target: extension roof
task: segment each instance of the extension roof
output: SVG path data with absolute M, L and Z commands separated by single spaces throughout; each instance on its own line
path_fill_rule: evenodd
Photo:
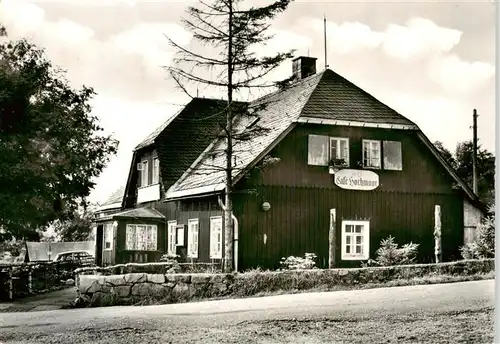
M 143 220 L 142 219 L 164 220 L 165 216 L 157 210 L 155 209 L 144 207 L 139 208 L 135 208 L 126 210 L 120 212 L 107 215 L 96 219 L 96 222 L 109 221 L 118 218 L 130 218 Z

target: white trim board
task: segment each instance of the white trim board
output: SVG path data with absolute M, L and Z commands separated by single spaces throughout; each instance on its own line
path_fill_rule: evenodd
M 415 125 L 389 124 L 391 123 L 375 123 L 354 121 L 338 120 L 328 119 L 309 117 L 301 117 L 294 122 L 300 123 L 321 124 L 326 125 L 349 126 L 362 127 L 379 128 L 388 129 L 411 130 L 419 130 L 419 128 Z
M 206 193 L 217 192 L 223 191 L 225 188 L 225 184 L 223 183 L 217 183 L 219 184 L 205 186 L 201 187 L 184 190 L 176 191 L 172 191 L 168 190 L 165 197 L 166 201 L 170 200 L 171 199 L 177 198 L 194 195 Z

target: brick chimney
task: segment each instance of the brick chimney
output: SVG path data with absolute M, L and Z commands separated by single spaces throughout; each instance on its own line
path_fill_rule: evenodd
M 292 59 L 292 71 L 296 81 L 307 77 L 311 75 L 316 74 L 316 62 L 317 58 L 304 56 L 300 56 Z

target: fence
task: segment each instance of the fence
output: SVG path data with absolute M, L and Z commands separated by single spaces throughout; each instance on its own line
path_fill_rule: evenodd
M 78 268 L 84 267 L 85 265 L 69 262 L 35 262 L 11 264 L 0 264 L 0 301 L 15 300 L 31 295 L 38 294 L 65 286 L 68 279 L 74 279 L 74 271 Z

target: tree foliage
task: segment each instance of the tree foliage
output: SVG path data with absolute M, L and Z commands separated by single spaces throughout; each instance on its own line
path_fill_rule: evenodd
M 468 185 L 472 190 L 473 186 L 473 141 L 466 141 L 458 143 L 454 152 L 451 152 L 443 146 L 441 142 L 437 141 L 434 144 L 438 150 L 449 164 L 454 168 L 457 173 Z M 479 198 L 487 205 L 491 205 L 494 200 L 495 174 L 495 156 L 490 152 L 478 145 L 477 160 L 478 194 Z
M 211 171 L 218 169 L 225 172 L 225 201 L 223 205 L 225 221 L 224 271 L 231 271 L 233 267 L 233 245 L 234 241 L 232 223 L 232 179 L 235 168 L 233 161 L 240 152 L 234 150 L 234 142 L 250 140 L 257 135 L 261 135 L 266 129 L 257 125 L 251 128 L 235 125 L 235 118 L 241 118 L 265 107 L 264 103 L 259 104 L 257 108 L 249 109 L 233 101 L 236 93 L 245 90 L 273 87 L 286 84 L 287 80 L 267 81 L 263 80 L 282 62 L 292 57 L 293 51 L 261 56 L 256 53 L 255 47 L 262 46 L 273 37 L 268 31 L 270 26 L 268 22 L 287 8 L 292 0 L 278 0 L 261 7 L 244 6 L 244 0 L 216 0 L 212 1 L 199 1 L 197 6 L 190 6 L 187 10 L 188 17 L 183 19 L 183 23 L 192 34 L 199 47 L 208 48 L 206 52 L 195 51 L 181 46 L 168 37 L 169 41 L 177 50 L 171 66 L 167 70 L 180 88 L 190 96 L 189 83 L 200 84 L 227 92 L 227 105 L 224 109 L 226 120 L 221 126 L 221 137 L 226 141 L 221 151 L 213 151 L 214 157 L 219 154 L 225 157 L 225 166 L 208 166 Z
M 62 220 L 58 220 L 53 223 L 54 230 L 60 240 L 66 242 L 87 241 L 92 239 L 93 216 L 93 212 L 85 211 L 76 211 L 72 217 Z
M 51 65 L 43 50 L 25 40 L 14 41 L 3 39 L 0 45 L 0 157 L 0 226 L 3 240 L 13 237 L 35 240 L 39 239 L 37 229 L 45 226 L 56 219 L 64 219 L 75 211 L 79 205 L 86 206 L 86 199 L 94 185 L 92 179 L 101 173 L 112 154 L 116 153 L 118 142 L 111 137 L 100 133 L 103 129 L 98 125 L 98 118 L 90 114 L 91 109 L 89 102 L 95 94 L 93 89 L 85 86 L 80 89 L 73 89 L 65 78 L 64 71 Z

